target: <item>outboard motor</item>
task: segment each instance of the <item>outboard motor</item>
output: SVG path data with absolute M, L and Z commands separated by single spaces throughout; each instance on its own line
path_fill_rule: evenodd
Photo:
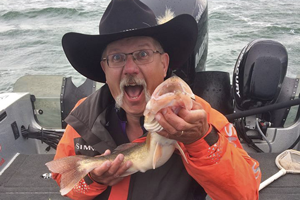
M 156 17 L 161 17 L 165 15 L 167 9 L 171 11 L 176 16 L 183 14 L 188 14 L 194 17 L 197 23 L 198 29 L 198 38 L 194 50 L 185 64 L 181 65 L 183 66 L 178 69 L 173 71 L 168 72 L 168 75 L 174 74 L 180 77 L 192 87 L 194 83 L 196 72 L 204 71 L 207 56 L 208 48 L 208 5 L 207 0 L 190 0 L 186 1 L 178 0 L 140 0 L 144 3 L 155 13 Z
M 284 46 L 276 41 L 268 40 L 254 40 L 245 47 L 240 54 L 236 63 L 233 75 L 233 86 L 235 105 L 238 110 L 246 110 L 267 105 L 275 102 L 277 98 L 287 71 L 288 57 L 287 52 Z
M 233 75 L 233 82 L 234 110 L 236 113 L 258 108 L 273 104 L 279 101 L 286 101 L 280 96 L 288 96 L 281 92 L 287 71 L 288 55 L 284 46 L 278 42 L 270 40 L 257 39 L 249 43 L 241 52 L 236 63 Z M 268 127 L 274 126 L 274 124 L 281 126 L 283 125 L 283 119 L 273 118 L 276 116 L 286 117 L 287 114 L 283 108 L 280 114 L 274 115 L 273 111 L 264 112 L 256 115 L 236 119 L 234 122 L 237 132 L 241 139 L 258 152 L 263 152 L 254 144 L 253 139 L 264 139 L 268 142 L 265 136 Z M 270 143 L 268 143 L 270 151 L 272 150 Z M 287 77 L 285 82 L 289 83 Z M 290 93 L 287 98 L 290 98 Z

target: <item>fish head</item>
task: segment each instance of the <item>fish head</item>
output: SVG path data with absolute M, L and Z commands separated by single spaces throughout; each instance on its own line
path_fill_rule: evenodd
M 184 82 L 181 78 L 175 76 L 166 80 L 159 85 L 154 91 L 151 97 L 146 106 L 144 113 L 145 119 L 144 124 L 145 128 L 149 131 L 153 131 L 153 130 L 158 128 L 158 123 L 155 119 L 155 116 L 161 109 L 169 107 L 177 114 L 182 107 L 186 109 L 191 110 L 193 105 L 193 99 L 195 99 L 195 96 L 192 91 L 188 84 Z

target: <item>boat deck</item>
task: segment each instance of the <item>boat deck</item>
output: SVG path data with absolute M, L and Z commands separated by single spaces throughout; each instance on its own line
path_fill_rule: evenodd
M 53 159 L 54 155 L 37 154 L 33 155 L 26 155 L 20 154 L 14 161 L 5 171 L 0 177 L 0 199 L 13 200 L 21 199 L 23 200 L 42 199 L 53 200 L 68 199 L 61 196 L 59 192 L 59 187 L 53 179 L 45 179 L 40 176 L 43 174 L 49 172 L 45 164 L 47 162 Z
M 45 163 L 53 159 L 53 155 L 46 155 L 42 154 L 38 155 L 24 155 L 20 154 L 9 167 L 0 177 L 0 199 L 4 199 L 15 200 L 20 199 L 25 200 L 38 199 L 59 200 L 67 198 L 61 196 L 59 192 L 59 188 L 54 180 L 41 178 L 41 175 L 49 172 L 45 165 Z M 280 200 L 284 199 L 295 200 L 300 200 L 300 174 L 287 174 L 269 185 L 260 192 L 260 200 Z M 260 162 L 262 174 L 262 180 L 264 180 L 276 173 L 278 169 L 275 164 L 275 159 L 278 154 L 252 154 L 250 155 Z
M 260 200 L 281 200 L 285 199 L 290 200 L 299 200 L 300 198 L 300 174 L 286 174 L 266 187 L 260 191 Z M 279 153 L 258 153 L 256 154 L 250 154 L 250 156 L 256 159 L 260 163 L 260 167 L 262 174 L 262 181 L 266 180 L 267 179 L 279 171 L 275 163 L 275 160 L 278 154 Z

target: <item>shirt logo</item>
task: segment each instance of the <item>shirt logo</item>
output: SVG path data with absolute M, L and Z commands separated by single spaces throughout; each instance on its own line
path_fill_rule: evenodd
M 99 154 L 94 148 L 94 147 L 86 143 L 86 141 L 81 138 L 75 138 L 74 140 L 74 144 L 75 154 L 78 155 L 83 155 L 92 156 L 99 155 Z
M 89 145 L 82 144 L 78 143 L 76 143 L 75 146 L 76 149 L 79 150 L 94 151 L 95 151 L 93 147 Z

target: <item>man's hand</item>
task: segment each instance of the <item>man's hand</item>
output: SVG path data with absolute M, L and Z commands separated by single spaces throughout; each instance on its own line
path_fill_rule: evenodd
M 207 121 L 207 116 L 206 111 L 204 111 L 201 105 L 194 100 L 192 110 L 189 111 L 185 109 L 180 110 L 177 115 L 173 112 L 171 108 L 167 108 L 163 109 L 156 115 L 156 119 L 163 128 L 163 129 L 159 134 L 165 137 L 179 141 L 185 144 L 190 144 L 198 140 L 204 136 L 207 132 L 209 128 L 209 125 Z
M 124 155 L 123 154 L 119 154 L 115 159 L 114 161 L 105 161 L 101 166 L 97 167 L 93 170 L 90 173 L 91 178 L 95 181 L 101 184 L 109 186 L 112 186 L 116 184 L 122 180 L 124 178 L 120 176 L 127 170 L 131 167 L 132 163 L 133 162 L 129 161 L 122 163 L 124 159 Z M 111 153 L 110 150 L 106 150 L 104 154 L 100 155 L 102 156 L 104 155 L 108 155 Z

